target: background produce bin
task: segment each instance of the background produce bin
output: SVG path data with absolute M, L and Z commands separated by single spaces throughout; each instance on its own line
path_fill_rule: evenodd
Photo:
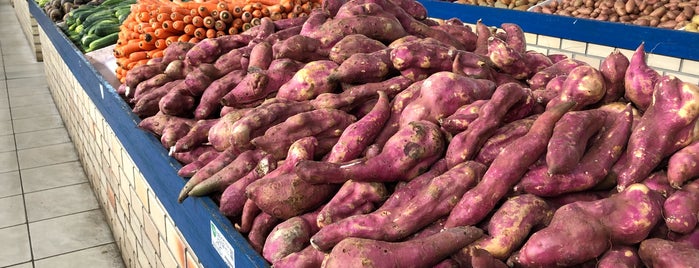
M 53 96 L 70 135 L 77 148 L 86 173 L 110 223 L 115 238 L 128 267 L 193 267 L 197 266 L 212 267 L 263 267 L 268 265 L 234 229 L 229 220 L 221 215 L 213 201 L 208 198 L 188 198 L 182 205 L 176 202 L 177 194 L 185 182 L 175 174 L 181 165 L 167 155 L 167 151 L 154 136 L 136 127 L 139 120 L 110 84 L 93 68 L 82 53 L 77 49 L 33 1 L 28 1 L 28 8 L 38 23 L 47 79 Z M 639 43 L 644 41 L 649 55 L 648 64 L 663 74 L 672 74 L 687 82 L 699 83 L 699 52 L 691 44 L 699 42 L 699 34 L 694 33 L 587 20 L 535 13 L 434 1 L 422 0 L 432 18 L 458 18 L 467 23 L 474 23 L 480 18 L 488 26 L 498 26 L 504 22 L 517 23 L 526 32 L 527 48 L 547 54 L 560 53 L 596 65 L 617 47 L 629 58 Z

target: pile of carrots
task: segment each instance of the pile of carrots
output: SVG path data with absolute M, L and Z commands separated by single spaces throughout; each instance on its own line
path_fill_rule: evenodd
M 132 5 L 130 14 L 120 27 L 119 37 L 114 52 L 117 63 L 116 76 L 123 83 L 127 72 L 137 66 L 147 63 L 150 59 L 162 57 L 163 51 L 168 45 L 174 42 L 191 42 L 195 43 L 202 39 L 235 34 L 246 30 L 260 23 L 260 18 L 268 17 L 274 20 L 308 15 L 312 9 L 320 6 L 322 0 L 196 0 L 187 2 L 162 0 L 139 0 L 137 4 Z

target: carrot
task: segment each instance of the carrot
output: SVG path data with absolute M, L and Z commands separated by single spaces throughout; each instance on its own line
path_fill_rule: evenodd
M 151 23 L 150 27 L 154 29 L 162 28 L 162 22 L 157 21 L 152 23 Z
M 137 61 L 139 60 L 148 58 L 148 55 L 146 51 L 137 51 L 128 55 L 128 59 L 131 61 Z
M 168 46 L 173 43 L 178 42 L 178 39 L 181 37 L 178 35 L 174 35 L 167 37 L 165 40 L 165 41 Z
M 228 4 L 225 2 L 218 2 L 217 5 L 216 9 L 220 11 L 228 10 Z
M 219 37 L 227 35 L 226 34 L 226 32 L 222 30 L 217 30 L 215 34 L 216 34 L 215 37 Z
M 225 23 L 231 23 L 233 20 L 234 19 L 232 14 L 228 11 L 221 11 L 219 15 L 220 21 L 222 21 Z
M 234 35 L 239 33 L 238 28 L 234 27 L 230 27 L 229 29 L 228 27 L 228 34 L 230 35 Z
M 192 36 L 197 28 L 197 27 L 192 24 L 189 24 L 185 25 L 183 30 L 185 34 Z
M 205 16 L 207 17 L 203 17 L 203 26 L 210 29 L 214 28 L 214 25 L 216 21 L 213 17 L 209 16 Z
M 243 24 L 244 24 L 244 23 L 241 18 L 235 18 L 232 23 L 232 28 L 241 29 Z
M 154 30 L 154 36 L 159 39 L 164 39 L 172 35 L 173 33 L 161 28 Z
M 185 15 L 181 13 L 176 12 L 172 12 L 170 15 L 170 20 L 175 21 L 179 21 L 183 20 L 183 19 Z
M 124 45 L 116 47 L 115 48 L 115 52 L 117 52 L 117 54 L 125 57 L 133 52 L 141 50 L 139 46 L 139 42 L 134 39 L 131 40 L 135 41 L 137 42 L 129 42 Z
M 243 6 L 243 12 L 252 12 L 254 10 L 251 4 L 247 4 Z
M 251 28 L 252 28 L 252 24 L 248 22 L 247 22 L 243 24 L 242 27 L 242 31 L 246 31 Z
M 250 23 L 252 26 L 256 26 L 261 24 L 261 19 L 259 18 L 253 18 L 250 22 Z
M 293 13 L 297 15 L 302 14 L 300 13 L 304 13 L 304 10 L 302 6 L 300 5 L 294 5 L 293 9 L 292 10 Z
M 219 19 L 219 15 L 220 11 L 216 9 L 212 10 L 211 10 L 210 14 L 209 16 L 210 16 L 215 19 Z
M 155 50 L 148 51 L 147 54 L 150 59 L 163 57 L 163 54 L 164 50 L 162 49 L 153 49 Z
M 215 7 L 211 9 L 206 6 L 203 6 L 203 5 L 199 7 L 198 6 L 197 11 L 199 16 L 203 17 L 210 16 L 212 10 L 215 10 Z
M 281 3 L 280 3 L 283 8 L 284 12 L 291 12 L 293 10 L 294 4 L 290 1 L 285 1 Z
M 155 40 L 153 43 L 143 42 L 145 41 L 140 41 L 138 44 L 139 48 L 142 50 L 151 50 L 155 48 Z
M 182 19 L 182 21 L 186 24 L 191 24 L 192 22 L 193 16 L 189 15 L 185 15 Z
M 244 11 L 243 11 L 242 7 L 238 6 L 235 6 L 230 12 L 232 13 L 234 17 L 241 17 Z
M 195 37 L 193 37 L 189 39 L 189 42 L 192 43 L 197 43 L 201 40 Z
M 221 20 L 216 20 L 214 25 L 214 29 L 218 31 L 225 31 L 225 30 L 227 27 L 226 23 L 225 23 Z
M 207 29 L 205 28 L 200 27 L 200 28 L 195 29 L 194 33 L 194 37 L 199 39 L 203 39 L 206 38 L 207 35 L 206 34 Z
M 277 13 L 282 13 L 284 11 L 282 6 L 278 4 L 274 5 L 272 5 L 267 7 L 267 9 L 270 13 L 270 15 L 276 12 Z
M 262 16 L 262 11 L 260 10 L 255 10 L 252 12 L 252 16 L 255 18 L 261 18 Z
M 246 23 L 251 21 L 253 17 L 251 13 L 246 11 L 241 15 L 241 20 L 242 18 L 243 22 L 247 22 Z
M 185 34 L 180 36 L 179 36 L 177 40 L 179 42 L 189 42 L 190 38 L 191 40 L 191 35 Z
M 149 20 L 150 19 L 150 15 L 149 12 L 143 11 L 138 13 L 137 17 L 140 22 L 144 22 Z
M 154 45 L 156 49 L 158 49 L 162 50 L 166 48 L 167 48 L 167 44 L 165 39 L 160 39 L 156 40 Z
M 171 20 L 173 16 L 183 16 L 189 14 L 189 9 L 184 8 L 176 6 L 172 7 L 171 8 Z
M 282 18 L 286 16 L 281 15 L 283 14 L 279 12 L 274 12 L 269 15 L 269 18 L 274 21 L 282 19 Z
M 287 18 L 296 18 L 297 16 L 297 14 L 292 12 L 291 12 L 287 13 L 286 19 Z
M 192 24 L 197 27 L 203 27 L 204 25 L 203 17 L 197 15 L 192 17 Z
M 260 13 L 261 11 L 263 17 L 269 17 L 271 13 L 269 9 L 270 8 L 265 7 L 260 10 Z

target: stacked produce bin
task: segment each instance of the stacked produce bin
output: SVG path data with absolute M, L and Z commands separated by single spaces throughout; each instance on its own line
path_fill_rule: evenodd
M 665 171 L 667 158 L 694 141 L 699 53 L 680 44 L 699 40 L 695 33 L 448 2 L 376 1 L 352 6 L 330 1 L 323 7 L 333 15 L 309 12 L 286 20 L 262 17 L 240 31 L 155 45 L 156 40 L 167 40 L 167 36 L 150 39 L 144 34 L 125 35 L 121 32 L 114 48 L 121 85 L 113 86 L 85 60 L 84 52 L 32 2 L 29 7 L 39 23 L 49 85 L 128 265 L 135 266 L 298 266 L 302 260 L 319 265 L 324 256 L 329 267 L 347 265 L 360 256 L 376 261 L 394 260 L 392 252 L 418 248 L 426 241 L 450 240 L 448 245 L 419 248 L 430 257 L 403 260 L 405 265 L 457 265 L 486 260 L 496 264 L 550 265 L 553 261 L 567 265 L 595 264 L 599 258 L 613 255 L 607 243 L 611 238 L 617 252 L 636 251 L 640 242 L 657 235 L 663 202 L 675 189 L 640 183 L 657 167 Z M 626 176 L 626 183 L 604 185 L 601 180 L 630 167 L 614 163 L 635 149 L 647 148 L 631 124 L 648 124 L 679 115 L 683 120 L 653 135 L 671 138 L 640 177 Z M 645 204 L 652 209 L 636 215 L 651 223 L 627 234 L 605 219 L 590 220 L 592 203 L 557 209 L 553 196 L 582 190 L 586 198 L 616 208 L 604 213 L 619 216 L 623 209 Z M 530 254 L 534 244 L 547 239 L 566 245 L 567 239 L 591 230 L 562 234 L 561 230 L 578 231 L 561 218 L 574 218 L 600 230 L 601 240 L 587 251 L 571 248 L 570 258 L 545 260 Z M 585 141 L 576 148 L 553 148 L 549 140 L 565 139 L 553 126 L 566 121 L 588 125 Z M 648 75 L 668 93 L 679 90 L 678 97 L 650 103 L 652 92 L 632 92 L 623 84 L 640 83 Z M 543 190 L 536 180 L 588 174 L 595 181 L 575 188 Z M 517 226 L 498 226 L 493 223 L 523 211 L 530 215 Z M 508 141 L 487 138 L 521 122 L 525 131 L 508 134 Z M 580 151 L 573 164 L 555 162 L 564 158 L 546 153 Z M 552 76 L 559 76 L 561 91 L 547 90 Z M 513 243 L 496 249 L 496 239 L 511 239 Z M 694 229 L 680 232 L 672 229 L 675 240 Z M 409 34 L 420 35 L 417 40 L 401 39 Z M 127 53 L 122 52 L 127 43 L 136 44 Z M 143 58 L 125 60 L 138 51 Z M 600 184 L 604 191 L 592 192 L 591 187 Z M 628 77 L 629 69 L 645 76 Z M 516 235 L 498 228 L 516 228 Z M 354 241 L 346 236 L 372 239 Z M 362 251 L 361 247 L 386 249 Z M 374 239 L 405 243 L 389 244 Z M 427 54 L 430 64 L 421 64 Z

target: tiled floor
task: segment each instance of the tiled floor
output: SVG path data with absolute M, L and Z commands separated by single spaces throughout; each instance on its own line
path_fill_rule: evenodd
M 83 171 L 74 148 L 53 102 L 44 77 L 43 63 L 35 61 L 27 41 L 20 30 L 18 21 L 9 0 L 0 0 L 0 47 L 0 139 L 0 267 L 49 267 L 53 268 L 68 267 L 124 267 L 123 262 L 108 225 Z

